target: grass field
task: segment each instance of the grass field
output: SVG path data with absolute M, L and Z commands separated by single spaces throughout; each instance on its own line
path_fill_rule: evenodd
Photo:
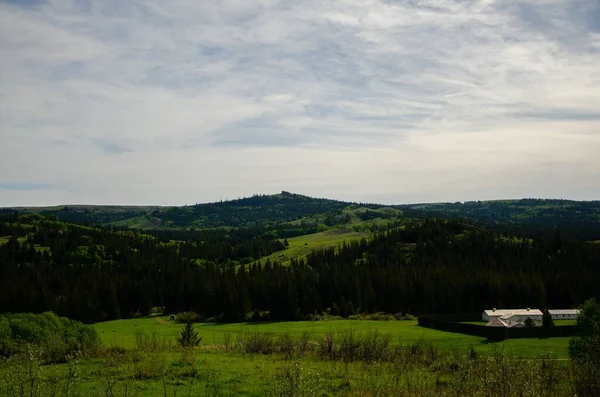
M 322 232 L 301 236 L 290 238 L 288 239 L 289 245 L 285 250 L 279 251 L 260 259 L 263 264 L 268 258 L 271 262 L 276 261 L 282 263 L 289 263 L 290 260 L 302 257 L 306 257 L 312 250 L 319 249 L 328 248 L 341 245 L 345 241 L 357 240 L 371 235 L 368 231 L 359 232 L 355 232 L 347 229 L 337 228 Z
M 568 338 L 526 339 L 513 339 L 490 343 L 485 338 L 419 327 L 415 321 L 331 320 L 333 321 L 320 321 L 228 324 L 200 323 L 195 327 L 203 338 L 202 343 L 209 345 L 221 344 L 225 334 L 229 333 L 233 336 L 248 332 L 268 333 L 278 335 L 288 333 L 292 337 L 299 336 L 305 331 L 309 331 L 313 339 L 321 338 L 330 333 L 336 333 L 353 330 L 357 334 L 374 331 L 391 336 L 393 344 L 407 344 L 422 339 L 443 350 L 462 349 L 473 346 L 476 351 L 487 353 L 496 348 L 502 348 L 510 354 L 522 357 L 533 357 L 545 352 L 556 358 L 563 359 L 568 358 Z M 155 332 L 159 336 L 174 340 L 179 334 L 181 325 L 169 323 L 168 317 L 161 317 L 166 324 L 160 324 L 153 318 L 145 318 L 113 321 L 94 324 L 104 344 L 109 345 L 116 345 L 128 348 L 134 347 L 136 332 L 150 333 Z
M 17 365 L 0 361 L 0 396 L 6 390 L 13 390 L 8 395 L 23 395 L 40 396 L 61 395 L 68 380 L 71 388 L 68 396 L 282 396 L 390 396 L 468 395 L 456 388 L 456 369 L 469 364 L 472 371 L 489 371 L 488 361 L 497 363 L 503 371 L 512 371 L 509 377 L 504 376 L 495 387 L 510 385 L 511 390 L 526 385 L 529 379 L 538 379 L 547 362 L 538 359 L 542 353 L 549 353 L 562 361 L 555 361 L 554 376 L 559 376 L 555 396 L 572 396 L 566 376 L 567 338 L 535 339 L 518 339 L 489 344 L 482 338 L 418 327 L 415 321 L 332 320 L 313 322 L 296 322 L 227 324 L 199 323 L 194 326 L 203 338 L 199 348 L 188 350 L 178 349 L 174 338 L 179 336 L 182 325 L 170 323 L 167 317 L 149 317 L 98 323 L 94 325 L 106 348 L 95 355 L 79 360 L 75 371 L 71 364 L 34 365 L 31 358 Z M 331 332 L 338 344 L 342 340 L 336 334 L 351 330 L 358 336 L 376 330 L 382 335 L 390 335 L 392 343 L 406 345 L 421 340 L 421 353 L 411 347 L 403 350 L 417 352 L 394 361 L 348 361 L 319 358 L 317 352 L 289 357 L 282 353 L 251 353 L 235 347 L 237 336 L 243 337 L 251 333 L 268 333 L 278 338 L 286 333 L 295 338 L 308 331 L 315 342 Z M 470 345 L 486 359 L 473 361 L 464 354 Z M 468 372 L 474 381 L 482 384 L 474 389 L 479 391 L 474 397 L 488 395 L 481 393 L 483 385 L 479 372 Z M 427 343 L 441 350 L 433 356 L 427 356 Z M 26 380 L 37 382 L 35 394 L 27 393 L 31 388 Z M 225 335 L 231 335 L 231 349 L 224 348 Z M 506 395 L 539 395 L 533 393 L 511 392 Z M 21 377 L 14 377 L 15 371 L 20 371 Z M 447 392 L 439 395 L 439 387 Z M 501 357 L 516 357 L 508 360 Z

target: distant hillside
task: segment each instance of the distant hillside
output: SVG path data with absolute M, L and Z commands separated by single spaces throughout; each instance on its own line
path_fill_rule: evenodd
M 152 210 L 160 207 L 128 206 L 113 206 L 91 205 L 61 205 L 63 206 L 41 207 L 18 207 L 17 210 L 27 213 L 37 214 L 47 216 L 53 216 L 64 222 L 75 223 L 87 225 L 94 225 L 98 224 L 105 225 L 116 222 L 120 222 L 144 216 L 150 214 Z
M 254 234 L 253 229 L 217 229 L 197 231 L 151 231 L 119 230 L 70 224 L 33 214 L 20 214 L 14 211 L 0 211 L 0 312 L 54 312 L 62 316 L 90 322 L 145 315 L 158 306 L 171 313 L 188 310 L 227 321 L 243 321 L 258 312 L 269 312 L 270 320 L 301 319 L 326 311 L 343 316 L 366 312 L 408 313 L 478 311 L 485 307 L 573 307 L 600 292 L 600 246 L 553 236 L 531 239 L 508 238 L 456 220 L 427 219 L 410 221 L 398 227 L 366 235 L 362 232 L 340 233 L 341 229 L 315 233 L 304 238 L 290 238 L 288 242 L 268 238 L 268 234 Z M 361 221 L 352 214 L 343 214 L 354 218 L 355 226 L 361 228 L 376 220 Z M 358 216 L 367 211 L 356 207 Z
M 234 200 L 177 207 L 94 206 L 77 206 L 37 207 L 19 208 L 23 211 L 48 216 L 54 216 L 63 221 L 82 224 L 95 224 L 142 229 L 187 229 L 191 228 L 195 229 L 221 227 L 244 227 L 273 224 L 292 221 L 341 210 L 351 203 L 326 199 L 315 198 L 287 192 L 273 195 L 260 195 Z
M 234 200 L 177 207 L 97 206 L 66 206 L 31 208 L 20 208 L 21 211 L 55 217 L 61 221 L 89 225 L 98 225 L 147 230 L 197 230 L 211 228 L 265 227 L 278 230 L 276 237 L 295 237 L 323 231 L 334 227 L 353 228 L 362 222 L 387 223 L 400 218 L 425 218 L 429 217 L 462 218 L 475 225 L 506 234 L 530 237 L 541 233 L 545 234 L 557 230 L 571 238 L 587 240 L 600 240 L 600 201 L 580 201 L 532 199 L 400 205 L 384 207 L 376 204 L 360 204 L 312 197 L 286 192 L 272 195 L 258 195 Z
M 422 216 L 462 218 L 482 226 L 511 234 L 528 235 L 558 230 L 572 238 L 587 240 L 600 240 L 600 201 L 581 201 L 538 199 L 522 199 L 520 200 L 479 201 L 466 202 L 409 205 L 397 206 L 405 210 L 421 212 Z
M 152 215 L 162 221 L 165 225 L 175 227 L 191 227 L 200 228 L 225 226 L 238 227 L 245 227 L 255 225 L 265 225 L 291 221 L 319 214 L 324 214 L 347 207 L 350 203 L 326 199 L 315 198 L 286 192 L 273 195 L 256 195 L 251 197 L 234 200 L 180 207 L 174 207 L 153 211 Z

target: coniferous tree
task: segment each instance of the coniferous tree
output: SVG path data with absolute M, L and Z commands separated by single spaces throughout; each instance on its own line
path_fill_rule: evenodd
M 191 322 L 187 322 L 181 332 L 179 338 L 178 336 L 177 341 L 180 347 L 187 348 L 194 347 L 198 346 L 203 337 L 198 337 L 198 332 L 194 328 L 193 324 Z
M 542 327 L 547 330 L 548 329 L 553 328 L 555 325 L 554 321 L 550 313 L 546 308 L 543 312 L 542 323 Z

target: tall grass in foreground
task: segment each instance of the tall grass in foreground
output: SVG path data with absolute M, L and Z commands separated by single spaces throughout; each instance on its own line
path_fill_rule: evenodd
M 136 348 L 128 350 L 115 346 L 105 347 L 94 360 L 97 365 L 89 376 L 96 387 L 84 394 L 80 374 L 81 359 L 77 356 L 69 356 L 65 365 L 42 366 L 43 353 L 31 345 L 26 353 L 1 362 L 0 374 L 8 374 L 0 383 L 0 395 L 13 396 L 143 396 L 236 396 L 249 377 L 265 376 L 267 380 L 256 393 L 272 396 L 442 396 L 529 397 L 574 396 L 577 374 L 568 363 L 556 361 L 545 356 L 524 359 L 512 356 L 497 348 L 491 355 L 481 356 L 472 349 L 441 351 L 423 339 L 400 346 L 391 343 L 390 337 L 374 332 L 363 334 L 347 331 L 314 338 L 308 331 L 297 337 L 251 332 L 236 335 L 225 334 L 222 345 L 196 348 L 181 348 L 155 334 L 136 333 Z M 233 369 L 223 367 L 222 357 L 234 357 L 231 362 L 256 363 L 247 366 L 260 368 L 237 378 L 224 376 Z M 258 363 L 269 363 L 262 367 Z

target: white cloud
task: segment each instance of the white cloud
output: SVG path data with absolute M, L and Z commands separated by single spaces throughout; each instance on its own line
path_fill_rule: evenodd
M 589 17 L 600 13 L 600 6 L 583 0 L 511 1 L 456 1 L 418 0 L 395 2 L 379 0 L 297 1 L 175 1 L 144 0 L 91 2 L 80 0 L 52 0 L 21 6 L 12 1 L 0 4 L 0 199 L 0 205 L 75 203 L 183 204 L 282 190 L 348 199 L 393 202 L 548 196 L 584 199 L 599 198 L 600 189 L 595 170 L 600 169 L 600 77 L 599 24 Z

